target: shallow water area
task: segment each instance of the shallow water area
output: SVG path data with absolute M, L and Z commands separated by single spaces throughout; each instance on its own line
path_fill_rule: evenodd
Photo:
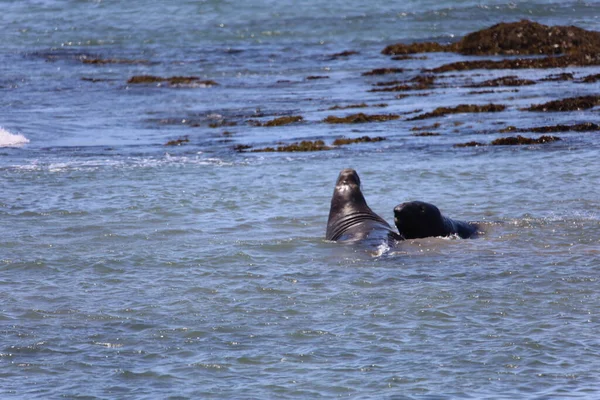
M 578 2 L 551 5 L 544 2 L 409 2 L 402 5 L 310 2 L 293 10 L 283 3 L 184 2 L 163 8 L 139 0 L 122 5 L 94 2 L 59 3 L 7 4 L 0 85 L 0 232 L 0 332 L 0 393 L 3 398 L 257 398 L 341 397 L 360 398 L 593 398 L 598 396 L 598 265 L 600 246 L 598 131 L 558 130 L 559 142 L 527 145 L 490 145 L 495 139 L 520 135 L 537 139 L 543 134 L 512 129 L 599 122 L 598 107 L 565 112 L 525 112 L 529 106 L 567 97 L 597 95 L 597 84 L 582 83 L 584 77 L 600 73 L 600 67 L 509 70 L 480 70 L 438 73 L 429 88 L 394 92 L 371 91 L 393 81 L 408 82 L 441 65 L 468 58 L 454 53 L 416 54 L 414 59 L 394 60 L 379 53 L 389 43 L 430 40 L 446 42 L 498 22 L 531 18 L 543 23 L 597 28 L 598 5 Z M 357 169 L 369 207 L 392 224 L 394 205 L 415 199 L 435 203 L 447 217 L 481 222 L 483 233 L 474 239 L 428 238 L 375 247 L 336 244 L 323 240 L 336 176 L 343 167 Z M 443 106 L 505 104 L 503 112 L 455 113 L 423 119 L 412 119 Z M 135 85 L 127 80 L 138 75 L 198 77 L 218 85 L 171 85 L 166 81 Z M 307 140 L 323 140 L 332 150 L 307 152 L 252 152 Z M 328 124 L 326 117 L 359 114 L 400 116 L 382 123 Z M 470 85 L 511 75 L 534 81 L 535 85 L 474 88 Z M 382 141 L 333 146 L 334 138 L 384 137 Z M 272 128 L 264 123 L 283 116 L 302 116 L 302 120 Z M 362 75 L 376 68 L 402 68 L 383 75 Z M 544 80 L 559 73 L 573 73 L 571 81 Z M 482 146 L 454 147 L 473 140 Z

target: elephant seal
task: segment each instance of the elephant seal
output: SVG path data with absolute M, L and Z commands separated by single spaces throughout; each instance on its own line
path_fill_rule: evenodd
M 447 236 L 455 234 L 464 239 L 472 237 L 478 231 L 478 225 L 474 223 L 456 220 L 443 216 L 438 208 L 434 205 L 429 203 L 418 201 L 413 201 L 400 204 L 394 208 L 394 221 L 400 235 L 405 239 L 411 239 L 441 236 Z
M 361 191 L 360 184 L 360 179 L 356 171 L 352 169 L 344 169 L 339 174 L 333 194 L 327 226 L 326 239 L 339 242 L 355 242 L 359 241 L 380 242 L 389 242 L 394 239 L 401 239 L 392 229 L 387 222 L 370 209 Z

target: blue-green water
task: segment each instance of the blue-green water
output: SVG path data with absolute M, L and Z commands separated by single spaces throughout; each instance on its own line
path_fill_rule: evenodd
M 558 98 L 599 93 L 597 84 L 540 81 L 553 73 L 572 72 L 576 78 L 599 73 L 599 67 L 514 71 L 492 70 L 439 74 L 436 88 L 397 99 L 397 93 L 370 92 L 376 82 L 411 78 L 432 67 L 465 58 L 451 53 L 428 54 L 426 59 L 395 61 L 379 53 L 387 44 L 420 40 L 450 41 L 495 23 L 529 18 L 547 24 L 573 25 L 598 30 L 599 5 L 581 2 L 406 2 L 402 4 L 343 2 L 179 2 L 169 5 L 139 1 L 121 4 L 98 1 L 3 2 L 0 71 L 0 398 L 430 398 L 595 398 L 600 396 L 599 290 L 600 242 L 598 133 L 557 132 L 563 140 L 546 145 L 457 148 L 453 144 L 497 139 L 507 126 L 536 126 L 600 121 L 598 109 L 559 113 L 524 112 L 520 108 Z M 357 169 L 370 207 L 391 223 L 393 206 L 415 198 L 437 204 L 444 213 L 458 219 L 483 221 L 486 233 L 476 240 L 429 238 L 371 251 L 323 240 L 332 191 L 340 169 Z M 235 145 L 270 146 L 298 141 L 366 136 L 386 136 L 386 141 L 338 147 L 330 151 L 302 153 L 238 153 Z M 502 113 L 454 114 L 422 122 L 407 119 L 440 106 L 492 103 L 508 105 Z M 173 88 L 166 84 L 132 85 L 127 79 L 141 74 L 193 76 L 217 82 L 218 86 Z M 467 84 L 508 75 L 536 80 L 536 85 L 475 93 Z M 370 114 L 400 114 L 400 119 L 381 123 L 330 125 L 321 121 L 329 115 L 341 116 L 360 111 Z M 303 122 L 279 127 L 259 127 L 248 120 L 267 121 L 283 115 L 302 115 Z M 405 72 L 388 76 L 362 76 L 364 72 L 381 67 L 402 67 Z M 365 102 L 370 108 L 332 111 L 328 108 Z M 414 129 L 425 126 L 441 136 L 414 137 Z M 189 141 L 177 147 L 164 146 L 167 141 L 188 136 Z M 359 53 L 348 57 L 331 57 L 347 49 Z M 100 64 L 83 63 L 92 59 L 120 61 Z

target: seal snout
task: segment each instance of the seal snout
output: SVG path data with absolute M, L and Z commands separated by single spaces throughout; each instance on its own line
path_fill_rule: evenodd
M 354 169 L 345 169 L 340 172 L 337 183 L 337 185 L 355 185 L 360 186 L 360 179 L 357 173 Z

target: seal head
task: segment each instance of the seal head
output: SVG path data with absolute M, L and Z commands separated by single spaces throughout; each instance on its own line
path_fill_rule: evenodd
M 352 169 L 344 169 L 339 174 L 332 197 L 330 210 L 326 233 L 326 239 L 333 241 L 358 241 L 367 239 L 380 241 L 394 239 L 398 237 L 387 222 L 370 209 L 362 193 L 360 179 L 356 171 Z
M 471 237 L 477 232 L 478 226 L 474 223 L 456 220 L 443 216 L 439 209 L 434 205 L 429 203 L 418 201 L 411 201 L 399 205 L 394 208 L 394 221 L 400 235 L 405 239 L 413 239 L 429 237 L 447 236 L 455 234 L 462 238 L 467 238 Z

